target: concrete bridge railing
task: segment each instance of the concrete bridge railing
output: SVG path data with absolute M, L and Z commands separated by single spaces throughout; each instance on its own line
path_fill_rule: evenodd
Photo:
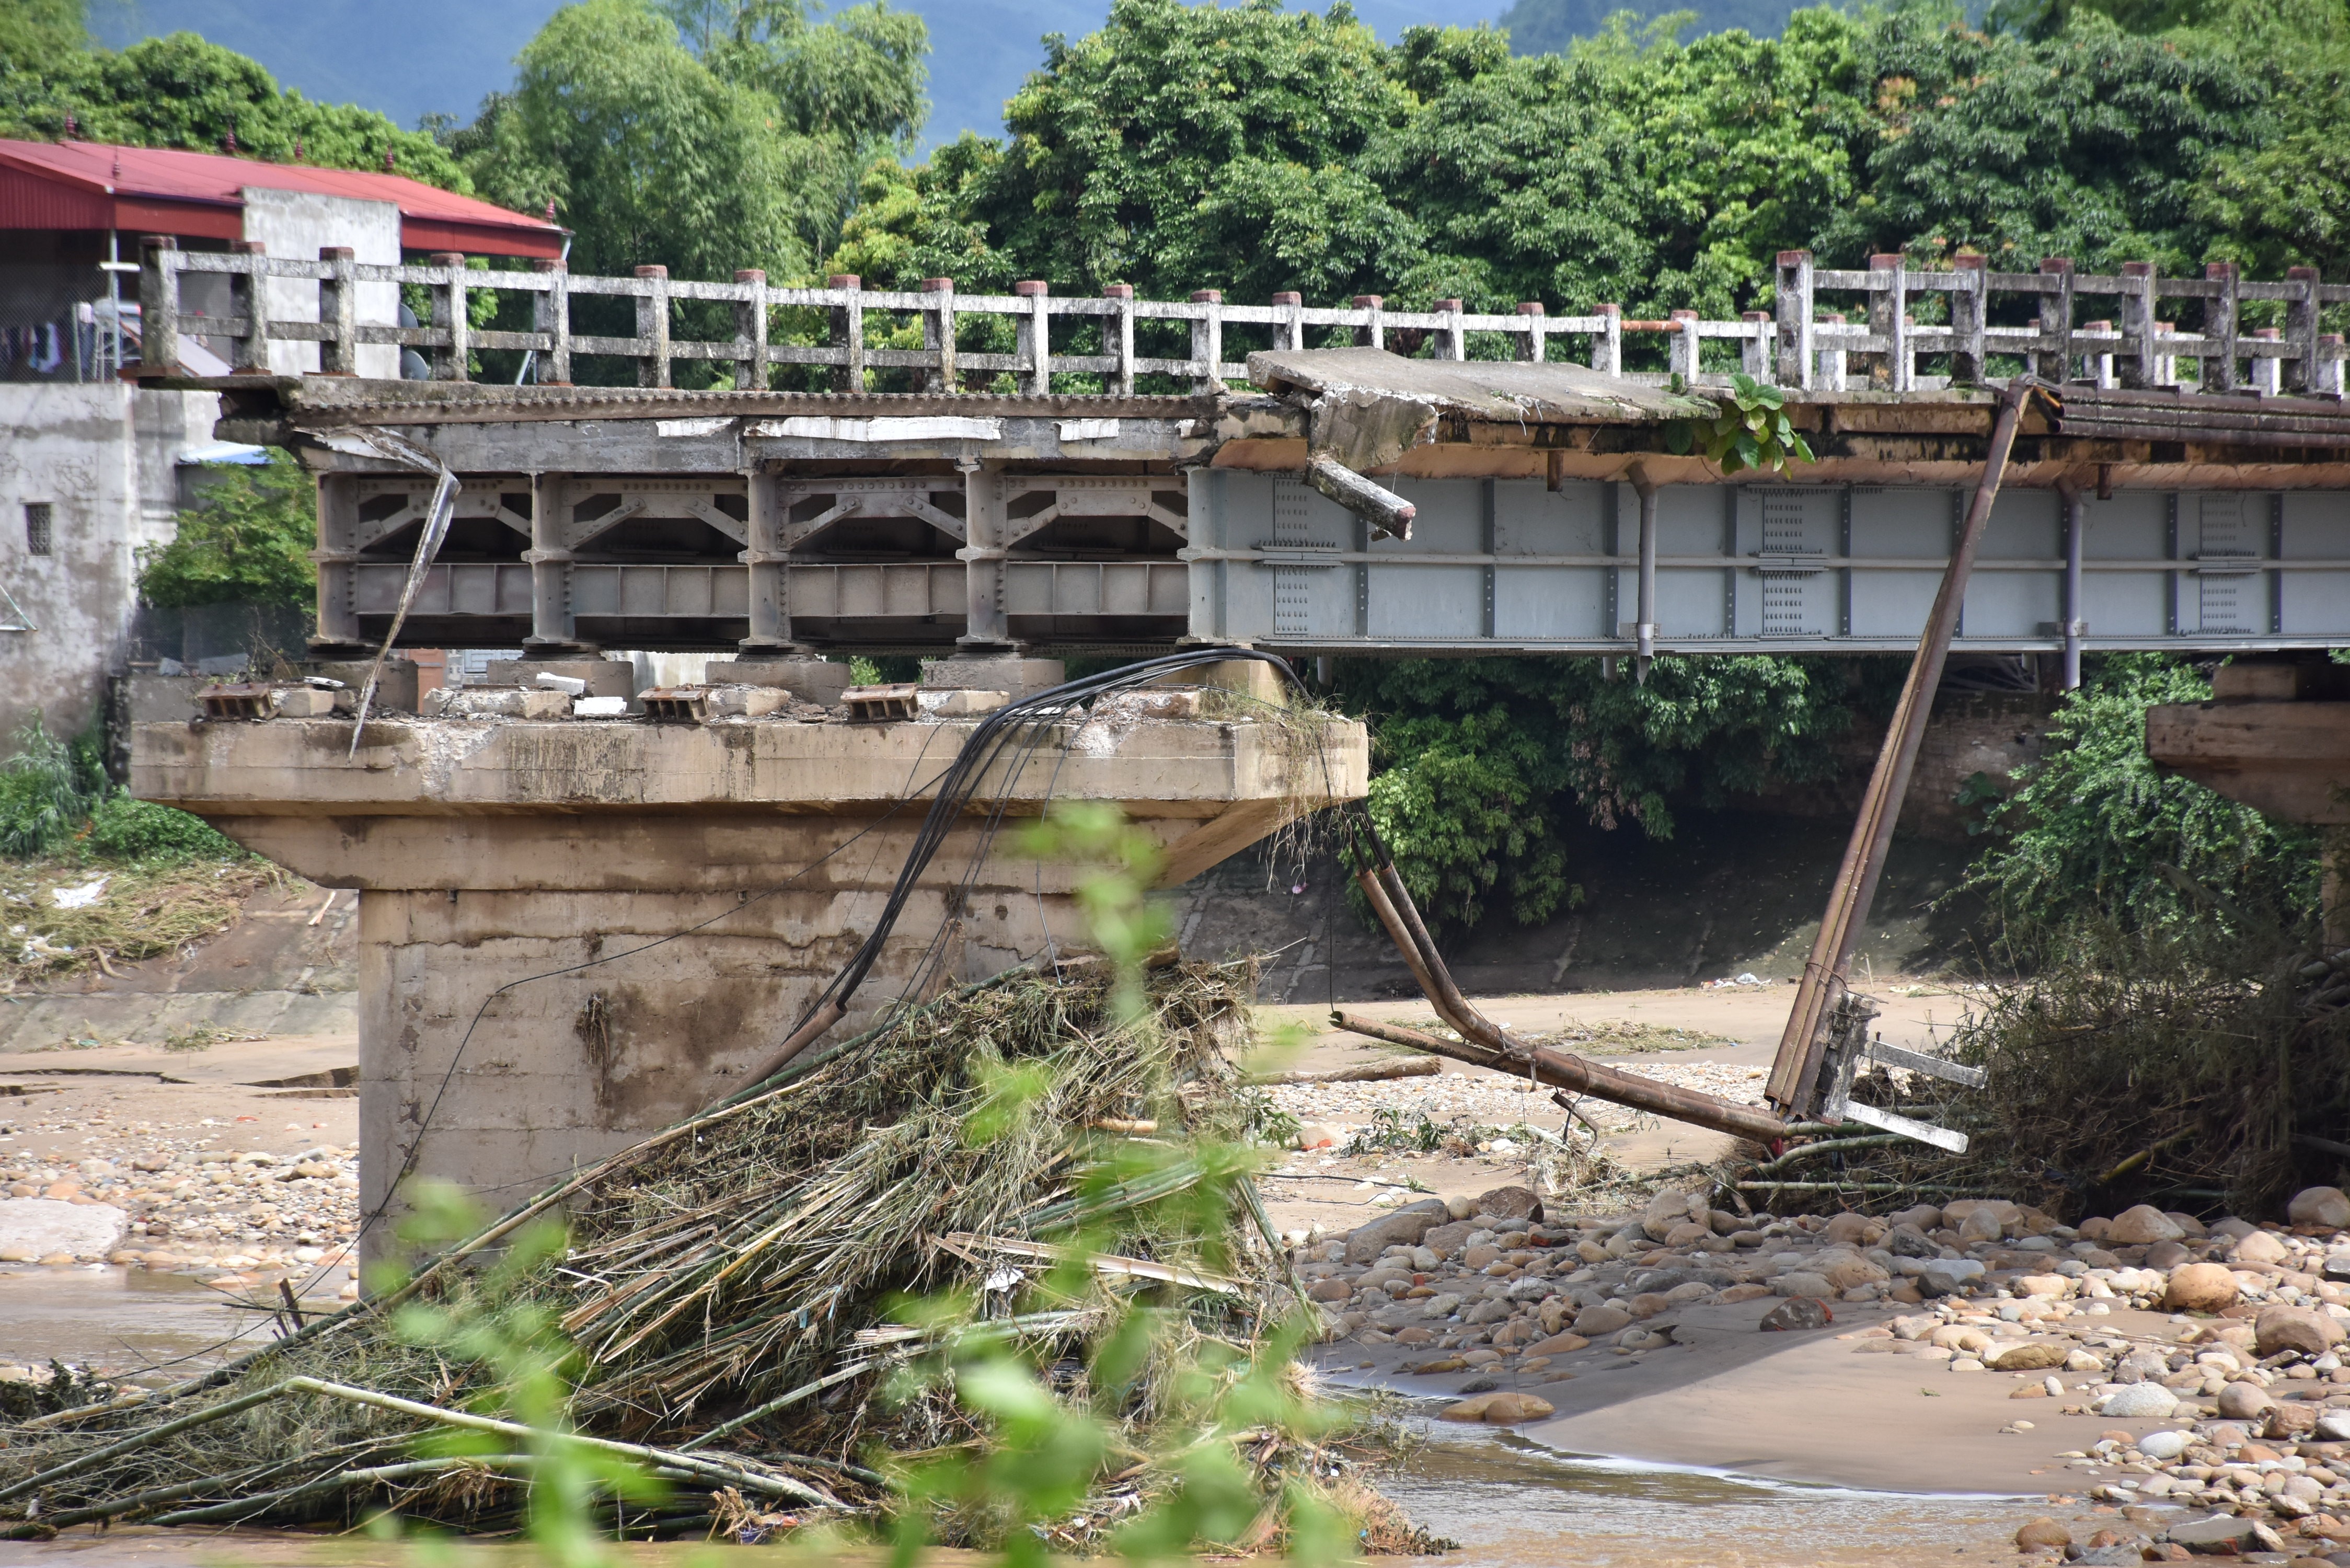
M 2021 358 L 2043 379 L 2124 387 L 2340 395 L 2344 387 L 2344 337 L 2319 331 L 2324 306 L 2350 302 L 2350 285 L 2324 284 L 2314 268 L 2292 268 L 2281 282 L 2243 279 L 2232 264 L 2212 264 L 2200 278 L 2162 277 L 2152 264 L 2126 263 L 2118 275 L 2079 274 L 2059 258 L 2031 273 L 1991 272 L 1981 257 L 1959 257 L 1949 271 L 1910 271 L 1900 255 L 1874 255 L 1867 270 L 1819 269 L 1807 251 L 1779 254 L 1774 310 L 1719 321 L 1679 311 L 1662 320 L 1627 319 L 1615 304 L 1581 316 L 1550 316 L 1542 302 L 1521 302 L 1511 315 L 1469 313 L 1456 298 L 1422 312 L 1389 311 L 1379 296 L 1357 296 L 1345 307 L 1307 306 L 1298 293 L 1278 293 L 1267 306 L 1230 304 L 1214 289 L 1176 302 L 1141 299 L 1122 284 L 1096 297 L 1053 296 L 1044 282 L 1018 282 L 1012 296 L 959 295 L 951 278 L 926 279 L 920 292 L 866 290 L 855 275 L 832 276 L 825 288 L 775 287 L 755 269 L 723 283 L 671 279 L 663 266 L 639 266 L 630 277 L 575 275 L 550 261 L 525 272 L 475 270 L 453 254 L 412 265 L 360 265 L 341 246 L 307 260 L 268 256 L 252 241 L 221 253 L 180 251 L 167 236 L 145 239 L 140 288 L 145 363 L 164 371 L 179 362 L 182 335 L 225 342 L 234 370 L 265 368 L 271 341 L 317 342 L 324 374 L 350 374 L 359 344 L 393 344 L 423 353 L 436 380 L 466 381 L 469 354 L 484 348 L 531 353 L 540 384 L 569 384 L 581 356 L 633 360 L 637 386 L 670 388 L 678 360 L 725 362 L 740 389 L 767 389 L 775 367 L 825 367 L 834 390 L 867 392 L 876 371 L 903 372 L 912 390 L 966 390 L 966 378 L 1011 375 L 1021 393 L 1047 394 L 1055 373 L 1099 376 L 1104 395 L 1133 396 L 1139 376 L 1166 377 L 1204 394 L 1246 380 L 1245 348 L 1226 343 L 1232 327 L 1253 347 L 1291 349 L 1349 343 L 1452 360 L 1494 357 L 1471 334 L 1498 336 L 1518 361 L 1574 358 L 1603 372 L 1660 384 L 1726 382 L 1726 357 L 1702 351 L 1707 339 L 1735 345 L 1741 369 L 1793 389 L 1905 391 L 1988 381 L 1995 358 Z M 431 292 L 432 325 L 407 327 L 357 320 L 359 283 L 420 285 Z M 535 324 L 529 332 L 473 328 L 468 298 L 484 290 L 529 295 Z M 273 319 L 256 306 L 263 277 L 315 280 L 319 294 L 316 320 Z M 598 296 L 634 300 L 633 335 L 577 333 L 572 301 Z M 731 306 L 733 335 L 709 339 L 675 337 L 672 303 Z M 204 273 L 228 277 L 228 314 L 197 316 L 182 309 L 182 279 Z M 825 342 L 776 342 L 771 311 L 781 306 L 821 313 Z M 1139 325 L 1184 323 L 1189 351 L 1181 358 L 1140 351 Z M 968 317 L 1007 321 L 1014 351 L 982 351 L 960 342 Z M 1625 369 L 1625 339 L 1648 335 L 1664 342 L 1667 371 Z M 2002 302 L 2032 301 L 2029 324 L 1996 324 Z M 2196 331 L 2178 329 L 2179 303 L 2197 315 Z M 2246 327 L 2245 306 L 2278 324 Z M 2109 300 L 2109 317 L 2082 318 Z

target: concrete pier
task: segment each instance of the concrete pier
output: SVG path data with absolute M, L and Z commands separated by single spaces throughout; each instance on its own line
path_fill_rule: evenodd
M 372 1212 L 405 1168 L 464 1183 L 502 1205 L 724 1096 L 780 1044 L 805 1005 L 870 930 L 944 770 L 977 721 L 928 718 L 881 723 L 733 718 L 701 722 L 371 718 L 355 756 L 348 718 L 259 720 L 149 722 L 134 727 L 133 793 L 198 814 L 239 842 L 323 886 L 359 890 L 362 1188 Z M 1368 767 L 1363 726 L 1337 722 L 1306 734 L 1279 713 L 1232 722 L 1180 717 L 1197 700 L 1159 692 L 1106 700 L 1087 720 L 1036 726 L 1033 744 L 986 777 L 978 797 L 1032 818 L 1050 801 L 1114 801 L 1167 846 L 1166 884 L 1184 881 L 1317 804 L 1362 794 Z M 1084 945 L 1070 868 L 1024 859 L 1007 834 L 973 870 L 985 818 L 973 815 L 938 854 L 840 1031 L 851 1031 L 905 989 L 936 942 L 943 945 L 934 986 L 983 977 L 1055 945 Z

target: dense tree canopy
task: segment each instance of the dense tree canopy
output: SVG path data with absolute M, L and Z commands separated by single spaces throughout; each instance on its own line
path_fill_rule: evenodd
M 208 151 L 231 151 L 262 160 L 369 170 L 390 168 L 411 178 L 462 191 L 469 185 L 454 160 L 427 133 L 401 130 L 382 115 L 353 106 L 322 104 L 279 88 L 266 70 L 251 59 L 186 32 L 146 39 L 119 52 L 90 47 L 81 0 L 7 0 L 0 8 L 0 137 L 52 139 L 70 134 L 85 140 Z

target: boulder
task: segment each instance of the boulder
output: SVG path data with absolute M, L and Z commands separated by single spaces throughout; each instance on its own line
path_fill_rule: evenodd
M 2031 1521 L 2017 1530 L 2015 1539 L 2019 1552 L 2063 1552 L 2072 1544 L 2072 1538 L 2067 1528 L 2054 1519 L 2043 1516 Z
M 1930 1297 L 1959 1294 L 1982 1278 L 1985 1272 L 1984 1265 L 1977 1260 L 1961 1258 L 1953 1260 L 1938 1259 L 1927 1262 L 1917 1282 L 1923 1294 Z
M 2292 1350 L 2314 1359 L 2343 1342 L 2346 1334 L 2342 1324 L 2320 1309 L 2289 1305 L 2273 1305 L 2263 1309 L 2255 1321 L 2255 1349 L 2263 1357 Z
M 1885 1221 L 1867 1215 L 1852 1212 L 1843 1212 L 1831 1217 L 1823 1232 L 1826 1241 L 1836 1244 L 1859 1247 L 1876 1245 L 1888 1229 Z
M 1473 1200 L 1464 1196 L 1456 1196 L 1445 1199 L 1448 1213 L 1451 1219 L 1457 1221 L 1470 1220 L 1476 1212 L 1476 1208 Z
M 1526 1348 L 1526 1355 L 1555 1357 L 1574 1353 L 1586 1347 L 1592 1341 L 1583 1336 L 1568 1332 L 1554 1334 L 1550 1337 L 1535 1341 Z
M 2221 1417 L 2231 1420 L 2262 1419 L 2274 1402 L 2263 1388 L 2251 1382 L 2230 1382 L 2222 1387 L 2217 1398 L 2217 1410 Z
M 2180 1241 L 2186 1233 L 2183 1228 L 2151 1205 L 2139 1204 L 2115 1217 L 2102 1237 L 2096 1239 L 2106 1244 L 2117 1246 L 2143 1246 L 2164 1241 Z
M 103 1203 L 68 1201 L 61 1199 L 25 1198 L 0 1199 L 0 1248 L 21 1252 L 26 1261 L 61 1255 L 70 1260 L 100 1260 L 120 1245 L 128 1218 L 121 1209 Z
M 2315 1435 L 2324 1441 L 2350 1442 L 2350 1411 L 2327 1411 L 2318 1417 L 2314 1429 Z
M 1820 1261 L 1817 1272 L 1832 1287 L 1840 1292 L 1866 1285 L 1884 1282 L 1890 1277 L 1887 1270 L 1861 1257 L 1847 1254 Z
M 2225 1266 L 2214 1263 L 2186 1263 L 2173 1270 L 2168 1278 L 2164 1299 L 2166 1306 L 2175 1311 L 2217 1314 L 2233 1305 L 2238 1299 L 2238 1286 L 2234 1274 Z
M 1921 1232 L 1929 1231 L 1943 1226 L 1942 1210 L 1935 1205 L 1920 1204 L 1887 1216 L 1887 1220 L 1890 1227 L 1908 1226 Z
M 2173 1393 L 2158 1383 L 2144 1382 L 2120 1387 L 2105 1398 L 2098 1407 L 2098 1414 L 2107 1418 L 2168 1418 L 2178 1409 L 2178 1400 Z
M 2256 1521 L 2250 1518 L 2228 1515 L 2215 1515 L 2210 1518 L 2171 1525 L 2168 1532 L 2170 1542 L 2203 1555 L 2231 1548 L 2237 1552 L 2260 1550 Z
M 2292 1255 L 2292 1251 L 2278 1237 L 2270 1232 L 2256 1230 L 2238 1239 L 2228 1253 L 2230 1262 L 2253 1264 L 2283 1264 Z
M 1420 1238 L 1420 1244 L 1427 1246 L 1442 1257 L 1449 1257 L 1465 1244 L 1467 1239 L 1478 1227 L 1473 1221 L 1464 1219 L 1433 1226 Z
M 1710 1217 L 1710 1209 L 1700 1197 L 1669 1189 L 1655 1194 L 1646 1207 L 1640 1227 L 1650 1239 L 1661 1243 L 1676 1226 L 1697 1216 Z
M 1764 1331 L 1800 1331 L 1824 1327 L 1833 1321 L 1831 1310 L 1824 1302 L 1809 1296 L 1791 1296 L 1763 1316 L 1759 1326 Z
M 1573 1322 L 1572 1332 L 1587 1339 L 1596 1339 L 1612 1334 L 1630 1326 L 1637 1321 L 1633 1314 L 1611 1303 L 1586 1308 Z
M 2026 1297 L 2043 1297 L 2052 1299 L 2063 1299 L 2072 1296 L 2077 1289 L 2077 1282 L 2061 1274 L 2020 1276 L 2012 1282 L 2011 1288 L 2016 1294 Z
M 1523 1219 L 1538 1222 L 1544 1218 L 1544 1210 L 1538 1196 L 1526 1187 L 1512 1185 L 1491 1189 L 1476 1198 L 1476 1212 L 1496 1218 Z
M 1449 1210 L 1441 1199 L 1419 1200 L 1382 1219 L 1356 1229 L 1346 1240 L 1345 1262 L 1355 1265 L 1374 1262 L 1388 1246 L 1419 1244 L 1429 1230 L 1450 1220 Z
M 1839 1293 L 1839 1289 L 1822 1274 L 1807 1271 L 1792 1271 L 1776 1277 L 1772 1282 L 1774 1294 L 1791 1298 L 1811 1298 L 1826 1299 Z
M 2314 1187 L 2296 1193 L 2288 1205 L 2288 1216 L 2293 1226 L 2332 1231 L 2350 1230 L 2350 1196 L 2335 1187 Z
M 2063 1366 L 2069 1353 L 2067 1346 L 2047 1341 L 2026 1341 L 2002 1345 L 1993 1349 L 1986 1358 L 1989 1366 L 2002 1371 L 2037 1371 Z
M 2165 1463 L 2179 1459 L 2196 1439 L 2191 1432 L 2172 1429 L 2148 1433 L 2138 1439 L 2137 1448 L 2150 1459 Z

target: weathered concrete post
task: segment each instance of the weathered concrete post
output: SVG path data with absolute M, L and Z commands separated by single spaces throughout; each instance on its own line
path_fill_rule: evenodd
M 1810 389 L 1814 373 L 1813 336 L 1814 308 L 1813 256 L 1809 251 L 1791 250 L 1777 254 L 1774 302 L 1776 323 L 1776 375 L 1780 386 Z
M 1102 296 L 1114 304 L 1114 313 L 1104 319 L 1103 333 L 1105 351 L 1113 360 L 1114 366 L 1109 377 L 1109 389 L 1120 397 L 1133 397 L 1135 390 L 1135 294 L 1132 285 L 1114 284 L 1105 286 Z
M 1195 367 L 1191 379 L 1193 392 L 1211 396 L 1225 390 L 1218 371 L 1222 360 L 1222 292 L 1214 288 L 1191 292 L 1189 302 L 1204 306 L 1203 314 L 1191 322 L 1191 357 Z
M 2124 389 L 2147 389 L 2162 385 L 2159 348 L 2158 344 L 2158 280 L 2155 264 L 2149 262 L 2125 262 L 2119 271 L 2131 290 L 2122 296 L 2120 315 L 2124 337 L 2123 353 L 2118 358 L 2119 379 Z
M 155 374 L 178 373 L 179 282 L 170 254 L 178 248 L 175 236 L 151 234 L 141 236 L 140 306 L 141 309 L 141 367 Z
M 545 275 L 548 287 L 533 296 L 534 331 L 546 335 L 551 339 L 539 362 L 536 380 L 539 385 L 571 385 L 572 351 L 568 306 L 568 274 L 560 260 L 541 259 L 532 262 L 533 270 Z
M 1369 318 L 1366 324 L 1356 328 L 1355 342 L 1357 347 L 1384 348 L 1383 296 L 1376 295 L 1355 296 L 1350 302 L 1354 308 L 1367 311 Z
M 2228 393 L 2239 388 L 2240 268 L 2234 263 L 2216 262 L 2206 265 L 2205 280 L 2217 287 L 2205 298 L 2203 333 L 2209 345 L 2201 363 L 2199 390 Z
M 1897 391 L 1908 390 L 1908 358 L 1907 337 L 1907 284 L 1905 257 L 1898 253 L 1872 254 L 1868 259 L 1872 276 L 1868 294 L 1867 327 L 1871 336 L 1881 340 L 1885 348 L 1861 356 L 1870 391 Z
M 827 288 L 843 293 L 843 301 L 829 311 L 829 345 L 845 355 L 845 363 L 833 370 L 833 384 L 835 391 L 866 391 L 866 369 L 862 317 L 861 279 L 858 275 L 828 275 Z
M 928 391 L 951 393 L 960 389 L 956 356 L 956 316 L 954 303 L 954 281 L 951 276 L 922 279 L 920 291 L 929 298 L 922 310 L 923 351 L 935 357 L 935 365 L 925 372 L 924 389 Z
M 770 382 L 767 359 L 768 321 L 766 275 L 763 269 L 737 269 L 733 275 L 735 283 L 750 289 L 750 298 L 734 303 L 736 336 L 744 351 L 737 361 L 736 384 L 738 389 L 765 389 Z
M 267 299 L 260 271 L 265 261 L 265 246 L 261 241 L 230 240 L 230 254 L 246 257 L 244 269 L 227 275 L 230 293 L 229 315 L 243 317 L 247 326 L 232 338 L 231 369 L 238 373 L 266 372 L 269 367 Z
M 1541 301 L 1525 301 L 1518 303 L 1515 308 L 1523 327 L 1516 345 L 1516 358 L 1522 361 L 1540 363 L 1545 359 L 1545 307 Z
M 2319 386 L 2320 272 L 2316 267 L 2287 267 L 2284 279 L 2293 290 L 2287 307 L 2285 337 L 2294 347 L 2283 376 L 2283 389 L 2295 393 L 2308 393 Z
M 1035 396 L 1050 395 L 1049 283 L 1045 280 L 1019 280 L 1014 284 L 1014 296 L 1033 301 L 1029 313 L 1015 318 L 1015 356 L 1020 363 L 1019 378 L 1022 389 Z
M 2038 313 L 2038 327 L 2042 339 L 2033 363 L 2039 379 L 2057 387 L 2065 384 L 2073 375 L 2074 265 L 2070 258 L 2044 258 L 2038 268 L 2043 281 Z
M 644 286 L 636 297 L 637 337 L 645 346 L 637 361 L 637 385 L 641 388 L 669 388 L 671 383 L 668 268 L 659 264 L 634 267 L 634 275 Z
M 1987 323 L 1987 258 L 1978 254 L 1959 254 L 1951 262 L 1960 284 L 1950 294 L 1951 322 L 1954 339 L 1951 358 L 1951 378 L 1954 384 L 1981 385 L 1986 374 L 1985 329 Z
M 463 253 L 438 253 L 431 257 L 432 265 L 443 270 L 443 281 L 432 285 L 434 326 L 447 333 L 447 341 L 434 349 L 434 374 L 436 379 L 461 382 L 469 380 L 470 329 L 466 279 L 466 258 Z

